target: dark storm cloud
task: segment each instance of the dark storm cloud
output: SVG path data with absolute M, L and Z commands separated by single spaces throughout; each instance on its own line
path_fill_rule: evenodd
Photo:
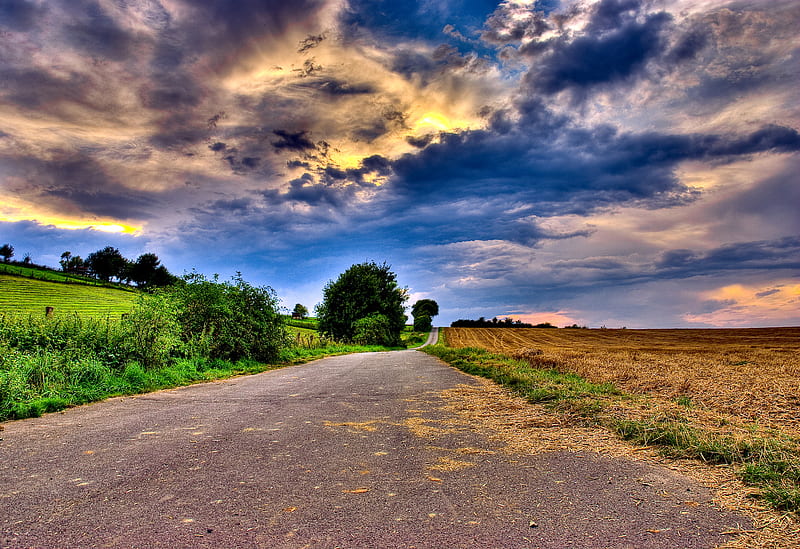
M 144 219 L 153 217 L 153 207 L 158 204 L 160 194 L 132 189 L 124 186 L 97 161 L 85 154 L 63 151 L 49 151 L 47 160 L 25 157 L 8 158 L 0 156 L 7 174 L 17 177 L 16 188 L 10 188 L 20 196 L 40 205 L 49 207 L 50 211 L 67 216 L 77 213 L 121 219 Z
M 25 32 L 33 28 L 46 10 L 46 6 L 36 4 L 27 0 L 3 0 L 0 4 L 0 26 L 12 30 Z
M 294 180 L 290 183 L 290 189 L 279 197 L 273 194 L 266 194 L 268 198 L 279 199 L 284 201 L 301 202 L 313 206 L 328 205 L 337 208 L 344 207 L 352 198 L 354 189 L 350 187 L 336 187 L 328 185 L 314 183 L 312 178 L 307 173 L 305 176 Z
M 800 268 L 800 237 L 786 237 L 780 239 L 765 241 L 734 243 L 725 245 L 709 251 L 697 252 L 690 250 L 672 250 L 663 253 L 655 265 L 655 270 L 660 278 L 681 278 L 704 275 L 726 271 L 758 270 L 762 271 L 794 269 Z
M 170 112 L 189 110 L 200 103 L 205 94 L 201 86 L 190 78 L 186 78 L 181 75 L 163 75 L 140 89 L 140 93 L 143 105 L 154 110 Z
M 318 35 L 310 35 L 301 41 L 299 45 L 298 53 L 304 53 L 311 49 L 316 47 L 327 37 L 323 34 Z
M 64 36 L 67 42 L 93 57 L 102 57 L 117 61 L 123 60 L 131 54 L 131 47 L 134 41 L 129 34 L 118 26 L 116 22 L 95 2 L 82 2 L 79 7 L 74 5 L 75 12 L 80 12 L 81 17 L 75 22 L 64 27 Z
M 665 45 L 665 30 L 672 17 L 665 13 L 649 15 L 641 23 L 635 18 L 625 22 L 627 10 L 600 15 L 601 9 L 588 27 L 589 34 L 570 40 L 557 40 L 551 46 L 551 51 L 539 59 L 536 71 L 528 74 L 527 82 L 535 89 L 545 94 L 554 94 L 567 89 L 584 89 L 608 83 L 624 82 L 642 72 L 650 59 L 663 52 Z M 637 5 L 636 1 L 625 4 Z M 602 2 L 601 7 L 610 2 Z
M 85 105 L 89 104 L 85 96 L 87 90 L 91 85 L 91 81 L 85 76 L 71 71 L 68 76 L 57 76 L 43 70 L 28 68 L 3 67 L 0 71 L 0 92 L 4 100 L 25 109 L 53 108 L 52 103 L 60 104 L 68 102 Z
M 324 5 L 324 0 L 294 0 L 290 2 L 282 0 L 239 0 L 232 2 L 225 0 L 209 0 L 201 2 L 191 2 L 184 0 L 186 10 L 192 15 L 186 28 L 181 29 L 185 35 L 184 44 L 190 46 L 193 51 L 203 52 L 217 70 L 225 70 L 236 61 L 236 57 L 248 54 L 258 49 L 260 39 L 267 38 L 279 39 L 291 28 L 304 25 L 309 19 L 309 14 L 314 14 Z
M 394 164 L 397 190 L 415 195 L 421 193 L 435 197 L 456 199 L 471 196 L 506 196 L 532 205 L 536 214 L 586 213 L 596 208 L 620 203 L 635 202 L 648 207 L 668 207 L 694 198 L 694 194 L 680 182 L 675 173 L 677 166 L 685 160 L 710 160 L 723 163 L 745 155 L 766 152 L 792 152 L 800 150 L 800 136 L 795 129 L 772 125 L 743 136 L 704 135 L 700 134 L 680 135 L 652 133 L 640 134 L 619 134 L 612 128 L 603 126 L 592 129 L 575 129 L 568 122 L 539 109 L 536 115 L 523 117 L 522 124 L 504 135 L 485 130 L 443 135 L 440 142 L 431 144 L 418 153 L 405 155 Z
M 312 80 L 305 81 L 295 86 L 315 90 L 327 96 L 335 97 L 340 96 L 344 96 L 363 95 L 375 93 L 375 87 L 369 84 L 348 82 L 335 78 L 330 77 L 326 78 L 316 78 Z
M 569 119 L 554 115 L 540 106 L 503 134 L 484 130 L 441 136 L 441 142 L 429 144 L 417 154 L 409 154 L 392 164 L 394 198 L 386 204 L 386 211 L 402 210 L 423 196 L 433 209 L 452 212 L 445 221 L 421 212 L 402 221 L 405 225 L 422 227 L 424 234 L 435 234 L 443 242 L 498 239 L 530 246 L 549 240 L 592 236 L 592 228 L 555 232 L 527 219 L 531 215 L 588 214 L 596 209 L 624 204 L 648 208 L 672 207 L 698 198 L 699 194 L 683 185 L 674 172 L 685 160 L 707 160 L 725 162 L 757 153 L 800 150 L 797 131 L 789 128 L 769 126 L 743 136 L 646 134 L 622 134 L 610 127 L 602 126 L 591 129 L 576 129 Z M 602 280 L 640 280 L 645 274 L 639 269 L 627 268 L 617 259 L 592 260 L 591 266 L 562 263 L 552 268 L 593 269 Z M 787 179 L 781 179 L 769 197 L 763 195 L 752 203 L 785 203 Z M 698 264 L 698 272 L 709 263 Z M 410 233 L 407 238 L 412 242 L 416 237 Z
M 280 139 L 272 142 L 272 146 L 278 150 L 287 150 L 301 152 L 312 150 L 316 150 L 317 145 L 309 138 L 308 132 L 303 130 L 295 132 L 281 129 L 277 129 L 272 132 Z

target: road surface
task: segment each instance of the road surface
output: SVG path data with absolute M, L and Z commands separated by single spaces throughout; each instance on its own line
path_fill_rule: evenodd
M 411 350 L 335 357 L 255 375 L 134 397 L 119 398 L 34 419 L 6 423 L 0 443 L 0 547 L 427 547 L 635 548 L 712 547 L 727 540 L 726 529 L 751 526 L 742 516 L 713 507 L 708 491 L 671 471 L 640 463 L 583 454 L 551 453 L 534 456 L 510 454 L 495 446 L 483 432 L 450 422 L 439 392 L 473 379 L 423 353 Z

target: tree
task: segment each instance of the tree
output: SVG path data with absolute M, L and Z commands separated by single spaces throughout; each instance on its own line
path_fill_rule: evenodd
M 0 247 L 0 256 L 4 257 L 4 262 L 8 262 L 10 258 L 14 256 L 14 247 L 9 244 L 5 244 Z
M 379 265 L 374 262 L 365 262 L 350 266 L 336 281 L 330 281 L 323 290 L 323 302 L 316 307 L 320 331 L 337 341 L 354 341 L 357 330 L 361 328 L 360 333 L 376 333 L 375 327 L 385 324 L 385 329 L 388 334 L 385 340 L 392 345 L 400 344 L 400 336 L 405 324 L 404 304 L 407 299 L 407 290 L 398 286 L 395 275 L 386 263 Z M 374 319 L 370 321 L 361 321 L 374 315 L 382 315 L 386 319 Z
M 127 262 L 118 249 L 109 246 L 88 255 L 85 262 L 93 274 L 104 281 L 108 281 L 113 277 L 122 278 Z
M 160 261 L 156 254 L 150 253 L 146 253 L 139 256 L 135 262 L 129 263 L 127 276 L 140 287 L 145 287 L 152 286 L 158 269 L 160 266 Z
M 307 308 L 303 304 L 297 303 L 294 308 L 292 312 L 292 317 L 302 319 L 308 316 L 309 312 Z
M 61 254 L 61 258 L 59 262 L 62 268 L 62 271 L 67 272 L 69 271 L 70 262 L 72 258 L 72 255 L 70 251 L 66 251 Z
M 61 254 L 61 259 L 59 262 L 64 272 L 70 272 L 75 273 L 84 271 L 84 260 L 79 256 L 73 256 L 70 251 L 66 251 Z
M 362 345 L 372 345 L 393 346 L 397 345 L 396 336 L 392 333 L 389 320 L 385 315 L 379 314 L 372 314 L 364 318 L 357 320 L 354 324 L 353 342 Z
M 417 318 L 427 316 L 428 318 L 428 324 L 430 325 L 432 318 L 439 314 L 439 308 L 437 302 L 431 299 L 421 299 L 414 303 L 411 313 L 415 320 L 415 331 L 416 329 Z M 425 331 L 427 330 L 417 330 L 418 331 Z M 431 329 L 429 327 L 427 331 Z

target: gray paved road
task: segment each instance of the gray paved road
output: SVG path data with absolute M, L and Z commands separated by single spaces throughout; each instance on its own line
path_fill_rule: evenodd
M 509 455 L 494 447 L 485 435 L 463 426 L 453 427 L 441 407 L 440 391 L 472 379 L 417 350 L 337 357 L 257 375 L 137 397 L 112 400 L 30 420 L 6 423 L 0 447 L 0 547 L 473 547 L 712 547 L 726 538 L 720 533 L 745 519 L 713 508 L 704 490 L 672 472 L 647 465 L 584 455 L 550 454 L 535 456 Z M 685 500 L 701 502 L 701 506 L 685 507 Z

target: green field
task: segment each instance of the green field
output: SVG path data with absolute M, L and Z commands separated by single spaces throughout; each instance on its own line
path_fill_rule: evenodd
M 96 287 L 79 284 L 67 284 L 4 274 L 0 274 L 0 314 L 11 315 L 25 315 L 44 316 L 46 307 L 54 307 L 54 315 L 59 316 L 67 314 L 77 314 L 83 317 L 101 318 L 106 317 L 119 318 L 120 315 L 129 311 L 138 293 L 134 291 L 128 291 L 102 287 Z
M 0 263 L 0 274 L 13 275 L 22 277 L 54 282 L 60 282 L 70 284 L 78 284 L 102 287 L 114 288 L 123 290 L 127 288 L 124 284 L 103 281 L 89 276 L 30 266 L 15 264 Z

